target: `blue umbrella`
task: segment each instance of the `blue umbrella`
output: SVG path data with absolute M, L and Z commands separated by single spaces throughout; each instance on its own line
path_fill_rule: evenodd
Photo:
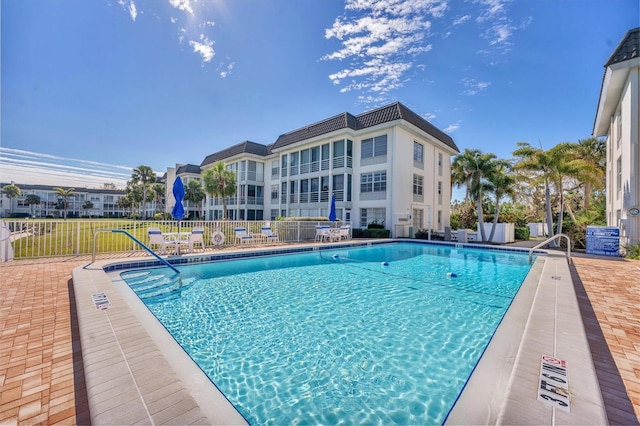
M 333 222 L 336 221 L 336 211 L 335 200 L 335 196 L 336 195 L 332 194 L 330 208 L 329 216 L 329 220 Z
M 184 198 L 185 192 L 184 186 L 182 180 L 178 177 L 176 177 L 173 187 L 173 193 L 175 200 L 175 204 L 173 208 L 171 213 L 174 219 L 181 220 L 184 216 L 185 211 L 182 202 Z

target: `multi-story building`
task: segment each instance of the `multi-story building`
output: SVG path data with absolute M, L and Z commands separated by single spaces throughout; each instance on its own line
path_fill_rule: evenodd
M 640 27 L 627 32 L 606 63 L 594 125 L 593 135 L 597 137 L 605 136 L 607 151 L 606 184 L 606 208 L 608 225 L 619 227 L 621 231 L 622 243 L 634 245 L 640 243 L 640 146 L 639 142 L 640 122 Z
M 50 217 L 58 218 L 64 216 L 64 211 L 59 204 L 60 196 L 56 191 L 55 186 L 39 185 L 17 184 L 22 192 L 21 196 L 9 199 L 2 193 L 2 216 L 6 217 L 13 213 L 21 214 L 39 218 Z M 95 189 L 81 188 L 75 188 L 72 195 L 68 199 L 67 217 L 102 217 L 113 218 L 129 216 L 130 211 L 118 205 L 118 200 L 125 195 L 125 191 L 112 188 Z M 41 203 L 30 205 L 25 203 L 28 195 L 35 195 L 39 197 Z M 0 184 L 2 188 L 8 184 Z
M 271 219 L 294 216 L 327 217 L 331 195 L 335 196 L 337 218 L 363 228 L 372 223 L 384 224 L 396 237 L 411 225 L 415 229 L 429 228 L 442 231 L 449 223 L 450 181 L 450 158 L 459 152 L 455 142 L 448 136 L 402 104 L 398 102 L 358 115 L 346 112 L 281 135 L 273 144 L 267 145 L 246 141 L 206 157 L 199 167 L 204 171 L 220 160 L 237 175 L 237 195 L 227 201 L 229 218 L 243 220 Z M 222 217 L 222 201 L 207 197 L 206 219 L 217 219 Z

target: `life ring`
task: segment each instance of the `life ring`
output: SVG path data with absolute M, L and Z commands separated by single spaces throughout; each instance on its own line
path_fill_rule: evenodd
M 213 244 L 217 246 L 223 244 L 225 239 L 224 235 L 221 231 L 217 230 L 211 234 L 211 239 Z

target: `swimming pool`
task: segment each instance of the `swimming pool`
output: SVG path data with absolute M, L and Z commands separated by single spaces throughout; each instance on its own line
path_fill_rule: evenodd
M 251 259 L 181 267 L 181 281 L 165 269 L 124 272 L 123 278 L 192 358 L 245 417 L 253 424 L 310 423 L 442 423 L 492 336 L 529 270 L 528 257 L 519 253 L 405 243 L 396 243 L 366 248 L 329 250 L 311 253 Z

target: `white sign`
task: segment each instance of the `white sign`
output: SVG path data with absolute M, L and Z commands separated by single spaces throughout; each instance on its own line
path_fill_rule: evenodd
M 554 358 L 546 355 L 542 355 L 541 360 L 541 366 L 537 400 L 558 409 L 568 412 L 570 412 L 570 404 L 568 384 L 568 374 L 566 365 L 566 361 Z
M 111 304 L 106 294 L 104 293 L 97 293 L 92 295 L 92 297 L 94 304 L 97 310 L 98 309 L 103 310 L 108 308 L 112 305 Z

